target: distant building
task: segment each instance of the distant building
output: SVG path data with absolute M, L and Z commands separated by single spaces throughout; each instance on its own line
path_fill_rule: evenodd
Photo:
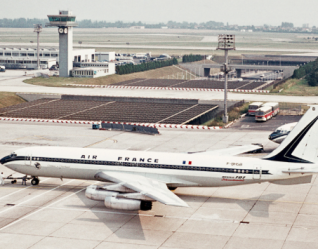
M 13 59 L 18 58 L 36 60 L 37 58 L 37 49 L 28 47 L 24 48 L 23 47 L 15 48 L 2 47 L 1 49 L 0 47 L 0 59 L 4 58 L 7 59 Z M 72 54 L 73 56 L 73 62 L 89 62 L 95 60 L 95 49 L 74 49 Z M 41 48 L 40 50 L 40 54 L 39 55 L 41 61 L 41 59 L 45 59 L 54 58 L 58 63 L 59 61 L 59 50 L 55 48 L 51 47 L 47 47 L 49 48 Z
M 109 62 L 114 61 L 116 60 L 115 56 L 115 52 L 95 52 L 95 60 L 101 62 L 101 61 L 105 61 Z
M 0 65 L 6 67 L 6 69 L 36 69 L 37 67 L 37 58 L 18 57 L 8 58 L 1 58 L 0 56 Z M 56 65 L 56 58 L 41 58 L 40 61 L 40 68 L 46 69 L 52 67 L 50 66 Z
M 145 29 L 145 26 L 131 26 L 130 29 Z
M 101 62 L 83 62 L 79 63 L 74 63 L 74 64 L 77 68 L 72 69 L 71 72 L 71 76 L 76 77 L 80 77 L 93 78 L 105 76 L 115 74 L 115 63 Z

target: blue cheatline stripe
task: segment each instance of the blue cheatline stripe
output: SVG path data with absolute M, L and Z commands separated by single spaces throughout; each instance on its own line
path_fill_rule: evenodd
M 133 167 L 146 168 L 165 169 L 182 170 L 201 171 L 216 172 L 223 173 L 246 174 L 256 174 L 271 175 L 268 170 L 262 170 L 260 173 L 260 170 L 247 169 L 237 168 L 227 168 L 211 167 L 199 166 L 185 165 L 187 166 L 179 165 L 156 164 L 142 163 L 123 162 L 115 161 L 91 160 L 78 159 L 58 158 L 39 157 L 33 156 L 31 161 L 42 162 L 68 163 L 85 164 L 101 165 L 110 166 L 118 166 Z M 5 162 L 19 161 L 24 160 L 30 162 L 30 157 L 17 156 L 9 159 Z

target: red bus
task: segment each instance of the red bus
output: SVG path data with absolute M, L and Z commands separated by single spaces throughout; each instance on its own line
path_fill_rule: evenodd
M 272 116 L 276 116 L 279 112 L 279 103 L 275 102 L 268 102 L 262 105 L 264 106 L 268 106 L 272 107 Z
M 272 118 L 273 114 L 272 107 L 270 106 L 262 106 L 261 108 L 257 109 L 257 111 L 255 113 L 255 120 L 258 121 L 266 121 L 271 118 Z
M 248 115 L 254 116 L 257 109 L 259 109 L 263 104 L 263 102 L 254 102 L 250 104 L 248 108 Z

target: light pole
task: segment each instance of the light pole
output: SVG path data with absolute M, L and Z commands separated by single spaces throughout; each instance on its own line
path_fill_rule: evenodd
M 34 24 L 34 32 L 38 33 L 37 34 L 37 68 L 39 71 L 40 67 L 40 61 L 39 56 L 40 52 L 39 43 L 39 36 L 41 31 L 42 33 L 42 24 Z
M 225 52 L 225 62 L 223 66 L 222 65 L 221 70 L 224 74 L 225 81 L 224 86 L 224 112 L 223 121 L 224 123 L 228 123 L 227 104 L 227 94 L 228 78 L 228 74 L 231 70 L 231 69 L 228 64 L 228 51 L 231 50 L 235 50 L 235 35 L 227 35 L 223 34 L 218 36 L 218 46 L 217 50 L 224 50 Z

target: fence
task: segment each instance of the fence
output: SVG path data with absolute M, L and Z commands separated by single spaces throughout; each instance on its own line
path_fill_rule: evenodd
M 280 114 L 281 115 L 303 115 L 309 108 L 307 105 L 298 103 L 291 103 L 281 102 L 280 104 L 279 102 Z

